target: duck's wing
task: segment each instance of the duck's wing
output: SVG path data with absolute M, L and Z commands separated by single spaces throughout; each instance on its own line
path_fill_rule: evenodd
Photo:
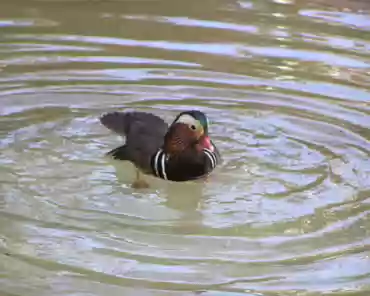
M 101 123 L 106 127 L 116 133 L 128 138 L 132 135 L 135 135 L 143 133 L 146 134 L 154 134 L 163 137 L 167 131 L 168 125 L 163 119 L 153 114 L 145 112 L 140 112 L 135 111 L 131 112 L 111 112 L 103 114 L 100 118 Z
M 168 124 L 161 118 L 151 113 L 132 111 L 134 112 L 114 112 L 106 113 L 100 117 L 100 120 L 103 125 L 114 132 L 122 136 L 126 137 L 126 141 L 125 145 L 119 147 L 109 152 L 114 158 L 122 160 L 128 160 L 145 170 L 150 168 L 150 159 L 158 150 L 163 144 L 164 137 L 168 129 Z

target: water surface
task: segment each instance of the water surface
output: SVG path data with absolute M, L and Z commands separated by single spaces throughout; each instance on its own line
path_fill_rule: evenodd
M 266 1 L 172 1 L 168 0 L 132 1 L 2 0 L 0 14 L 0 289 L 1 295 L 167 295 L 237 296 L 370 295 L 370 280 L 370 4 L 366 1 Z M 223 155 L 224 163 L 205 181 L 176 184 L 148 177 L 151 187 L 145 191 L 130 188 L 135 173 L 132 165 L 113 161 L 103 155 L 123 141 L 99 124 L 98 117 L 106 111 L 134 109 L 153 112 L 170 122 L 178 112 L 195 107 L 207 113 L 211 121 L 210 132 Z

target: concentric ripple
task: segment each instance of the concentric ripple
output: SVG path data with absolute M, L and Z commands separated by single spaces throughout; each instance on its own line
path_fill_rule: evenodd
M 0 12 L 1 41 L 0 46 L 0 171 L 1 181 L 0 204 L 0 291 L 6 295 L 267 295 L 366 295 L 370 290 L 370 112 L 369 4 L 353 0 L 343 8 L 340 3 L 313 1 L 308 4 L 298 4 L 291 1 L 187 2 L 186 5 L 169 1 L 124 1 L 110 2 L 28 1 L 6 1 Z M 146 190 L 135 190 L 130 187 L 134 176 L 133 165 L 107 159 L 103 154 L 123 141 L 100 125 L 98 119 L 102 113 L 112 110 L 136 109 L 155 113 L 170 122 L 178 112 L 195 107 L 207 113 L 211 122 L 210 133 L 223 155 L 223 164 L 206 180 L 182 183 L 165 182 L 148 176 L 151 187 Z

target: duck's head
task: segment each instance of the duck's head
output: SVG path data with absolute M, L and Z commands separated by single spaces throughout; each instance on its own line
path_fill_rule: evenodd
M 215 149 L 212 144 L 208 132 L 208 120 L 206 116 L 203 112 L 195 110 L 182 112 L 178 115 L 170 126 L 164 140 L 164 149 L 167 153 L 172 154 L 179 153 L 187 149 L 195 149 L 199 151 L 206 148 L 212 151 Z

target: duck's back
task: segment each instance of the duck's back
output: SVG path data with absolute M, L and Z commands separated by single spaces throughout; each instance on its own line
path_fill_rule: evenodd
M 143 112 L 111 112 L 103 115 L 100 119 L 101 123 L 109 129 L 116 133 L 126 137 L 126 144 L 109 152 L 112 156 L 118 159 L 131 161 L 144 170 L 150 170 L 150 164 L 151 158 L 163 144 L 164 137 L 168 129 L 168 124 L 162 119 L 154 114 Z

